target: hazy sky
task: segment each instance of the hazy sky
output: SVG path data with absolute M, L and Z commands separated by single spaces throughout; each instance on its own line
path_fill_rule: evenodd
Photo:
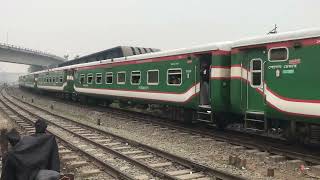
M 69 54 L 72 59 L 76 54 L 83 55 L 120 45 L 138 46 L 159 48 L 164 50 L 220 41 L 231 40 L 249 36 L 266 34 L 276 23 L 279 27 L 278 31 L 281 32 L 306 28 L 320 27 L 320 0 L 270 0 L 266 1 L 258 0 L 218 0 L 104 0 L 0 0 L 0 42 L 6 42 L 8 32 L 9 43 L 52 53 L 61 56 Z M 0 63 L 0 70 L 7 71 L 24 71 L 26 66 L 18 65 L 9 65 L 5 63 Z

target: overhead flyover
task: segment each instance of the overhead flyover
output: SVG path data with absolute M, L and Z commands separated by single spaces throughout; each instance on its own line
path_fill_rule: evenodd
M 0 61 L 5 62 L 21 64 L 29 65 L 40 68 L 41 67 L 51 67 L 61 63 L 65 61 L 66 60 L 58 56 L 40 51 L 20 47 L 8 44 L 0 43 Z

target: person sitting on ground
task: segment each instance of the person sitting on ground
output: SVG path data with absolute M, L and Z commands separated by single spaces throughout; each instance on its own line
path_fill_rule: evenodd
M 34 136 L 42 135 L 45 134 L 47 127 L 47 122 L 43 119 L 38 119 L 35 123 L 35 132 Z
M 47 167 L 47 169 L 43 169 L 39 171 L 35 179 L 36 180 L 52 180 L 59 179 L 57 178 L 61 175 L 56 171 L 52 170 L 50 170 L 50 167 Z M 37 136 L 46 135 L 47 123 L 44 119 L 38 119 L 35 124 L 35 134 L 32 136 Z
M 53 179 L 51 180 L 59 179 L 60 163 L 58 151 L 58 147 L 54 136 L 50 134 L 45 134 L 47 123 L 43 120 L 38 120 L 35 125 L 36 129 L 35 135 L 23 137 L 14 147 L 10 152 L 6 161 L 6 170 L 3 172 L 6 176 L 2 180 L 42 180 Z

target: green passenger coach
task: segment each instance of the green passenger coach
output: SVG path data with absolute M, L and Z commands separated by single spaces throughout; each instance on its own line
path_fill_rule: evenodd
M 84 64 L 75 68 L 75 75 L 74 88 L 76 93 L 79 94 L 81 99 L 86 99 L 91 96 L 97 100 L 103 99 L 104 103 L 109 103 L 115 100 L 120 100 L 120 102 L 131 102 L 137 104 L 157 104 L 170 111 L 173 119 L 177 119 L 191 121 L 196 117 L 196 112 L 201 104 L 200 100 L 201 88 L 206 88 L 204 96 L 208 101 L 203 105 L 210 106 L 209 78 L 207 86 L 202 85 L 205 83 L 201 80 L 201 67 L 205 65 L 209 77 L 210 65 L 213 59 L 217 57 L 217 64 L 224 63 L 220 56 L 221 52 L 225 54 L 230 54 L 230 43 L 225 43 L 209 45 L 187 49 L 182 49 L 164 52 L 160 52 L 118 59 L 102 61 L 98 63 Z
M 30 74 L 25 75 L 21 76 L 19 78 L 19 87 L 22 87 L 30 89 L 35 89 L 36 87 L 36 82 L 34 78 L 34 75 Z
M 221 129 L 227 127 L 232 128 L 236 127 L 242 131 L 282 137 L 292 140 L 304 142 L 320 141 L 320 86 L 317 65 L 320 65 L 320 29 L 311 29 L 256 37 L 229 42 L 217 43 L 189 48 L 143 54 L 60 67 L 32 73 L 19 78 L 19 87 L 27 87 L 43 92 L 52 92 L 65 98 L 79 101 L 83 103 L 96 103 L 108 105 L 116 101 L 122 106 L 156 107 L 171 119 L 189 122 L 196 121 L 204 121 L 216 124 Z
M 230 111 L 235 114 L 240 115 L 243 119 L 245 128 L 250 129 L 267 131 L 271 129 L 277 130 L 279 129 L 284 130 L 286 137 L 292 138 L 296 137 L 303 141 L 308 141 L 316 136 L 319 128 L 320 118 L 320 98 L 319 94 L 320 90 L 319 80 L 317 65 L 320 65 L 318 58 L 320 55 L 320 30 L 308 30 L 302 31 L 292 32 L 247 39 L 237 41 L 233 43 L 231 59 L 231 72 Z

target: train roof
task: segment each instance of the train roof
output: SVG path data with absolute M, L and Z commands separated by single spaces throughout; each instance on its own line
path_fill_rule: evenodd
M 307 29 L 295 31 L 281 33 L 265 35 L 263 36 L 259 36 L 248 38 L 238 40 L 233 42 L 232 48 L 233 47 L 240 47 L 254 45 L 271 43 L 276 42 L 291 41 L 289 40 L 303 39 L 316 37 L 320 36 L 320 29 L 318 28 L 316 29 Z
M 124 57 L 129 56 L 140 54 L 148 53 L 152 52 L 156 52 L 160 51 L 160 49 L 152 48 L 139 47 L 123 46 L 119 46 L 97 52 L 84 56 L 71 60 L 64 62 L 59 64 L 58 67 L 68 66 L 76 64 L 88 63 L 89 62 L 98 61 L 107 59 Z
M 141 60 L 154 58 L 161 57 L 186 54 L 202 52 L 213 51 L 215 50 L 230 51 L 231 49 L 232 42 L 226 41 L 227 42 L 214 43 L 203 45 L 195 46 L 191 48 L 184 48 L 172 50 L 162 51 L 143 54 L 131 56 L 112 59 L 113 60 L 109 59 L 98 61 L 80 64 L 76 64 L 68 66 L 61 67 L 50 69 L 34 72 L 30 74 L 37 74 L 45 72 L 76 68 L 88 66 L 103 64 L 113 63 L 125 61 Z

